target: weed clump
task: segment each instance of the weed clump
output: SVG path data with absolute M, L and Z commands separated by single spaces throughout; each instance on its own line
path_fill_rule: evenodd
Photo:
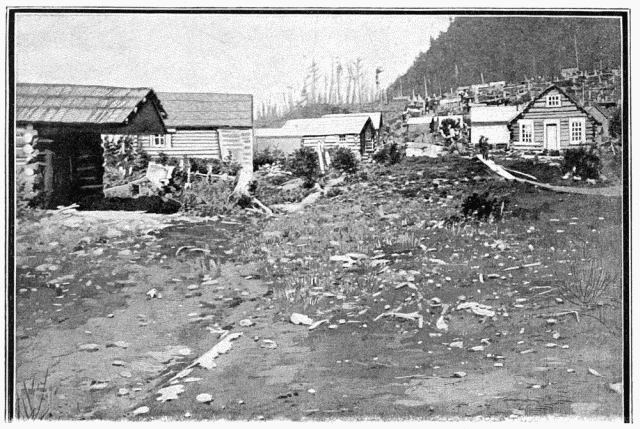
M 594 179 L 598 179 L 600 175 L 601 161 L 597 153 L 590 151 L 583 147 L 579 148 L 569 149 L 565 152 L 563 162 L 562 164 L 564 172 L 573 172 L 574 174 L 583 178 Z
M 372 159 L 376 162 L 382 164 L 397 164 L 405 157 L 406 153 L 403 147 L 401 147 L 398 143 L 394 142 L 394 143 L 384 145 L 380 150 L 376 152 L 372 155 Z
M 339 147 L 331 153 L 332 159 L 332 163 L 333 167 L 339 171 L 347 173 L 355 173 L 358 169 L 358 160 L 355 153 L 351 150 L 343 147 Z

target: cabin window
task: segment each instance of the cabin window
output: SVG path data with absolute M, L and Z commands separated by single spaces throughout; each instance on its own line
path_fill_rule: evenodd
M 166 143 L 165 135 L 152 135 L 151 138 L 151 146 L 154 147 L 163 147 L 167 144 Z
M 580 144 L 585 142 L 585 122 L 584 118 L 573 118 L 569 120 L 570 142 L 572 144 Z
M 346 142 L 346 135 L 339 135 L 339 142 Z
M 529 144 L 533 143 L 533 121 L 519 121 L 520 133 L 520 142 L 523 143 L 529 143 Z
M 560 94 L 551 94 L 553 95 L 548 95 L 546 99 L 546 106 L 549 107 L 557 107 L 561 106 Z

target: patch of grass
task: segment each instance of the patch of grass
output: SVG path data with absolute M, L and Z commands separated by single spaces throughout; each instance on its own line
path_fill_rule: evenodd
M 52 402 L 58 389 L 52 389 L 48 382 L 48 376 L 49 370 L 47 369 L 42 381 L 36 381 L 35 377 L 28 382 L 24 381 L 19 389 L 16 400 L 16 417 L 20 420 L 44 420 L 52 417 L 51 410 L 52 406 Z

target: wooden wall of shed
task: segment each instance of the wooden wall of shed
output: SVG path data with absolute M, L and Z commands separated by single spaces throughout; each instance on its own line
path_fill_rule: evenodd
M 253 171 L 253 129 L 220 129 L 219 133 L 220 149 L 222 157 L 224 160 L 230 153 L 233 160 L 240 163 L 243 169 L 250 171 Z
M 174 133 L 165 135 L 166 143 L 164 147 L 154 146 L 151 145 L 151 135 L 139 136 L 138 139 L 143 148 L 150 156 L 154 157 L 158 156 L 161 151 L 171 157 L 207 158 L 221 159 L 221 154 L 219 141 L 218 130 L 178 130 Z
M 341 142 L 338 135 L 303 137 L 302 140 L 302 146 L 307 147 L 316 148 L 322 142 L 326 150 L 334 148 L 344 147 L 349 149 L 360 157 L 361 153 L 361 136 L 357 134 L 345 135 L 345 141 Z

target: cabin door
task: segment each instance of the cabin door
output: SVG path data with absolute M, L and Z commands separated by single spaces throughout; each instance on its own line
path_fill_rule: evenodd
M 559 128 L 558 123 L 545 123 L 545 149 L 550 151 L 554 150 L 558 150 L 560 149 L 558 132 Z

